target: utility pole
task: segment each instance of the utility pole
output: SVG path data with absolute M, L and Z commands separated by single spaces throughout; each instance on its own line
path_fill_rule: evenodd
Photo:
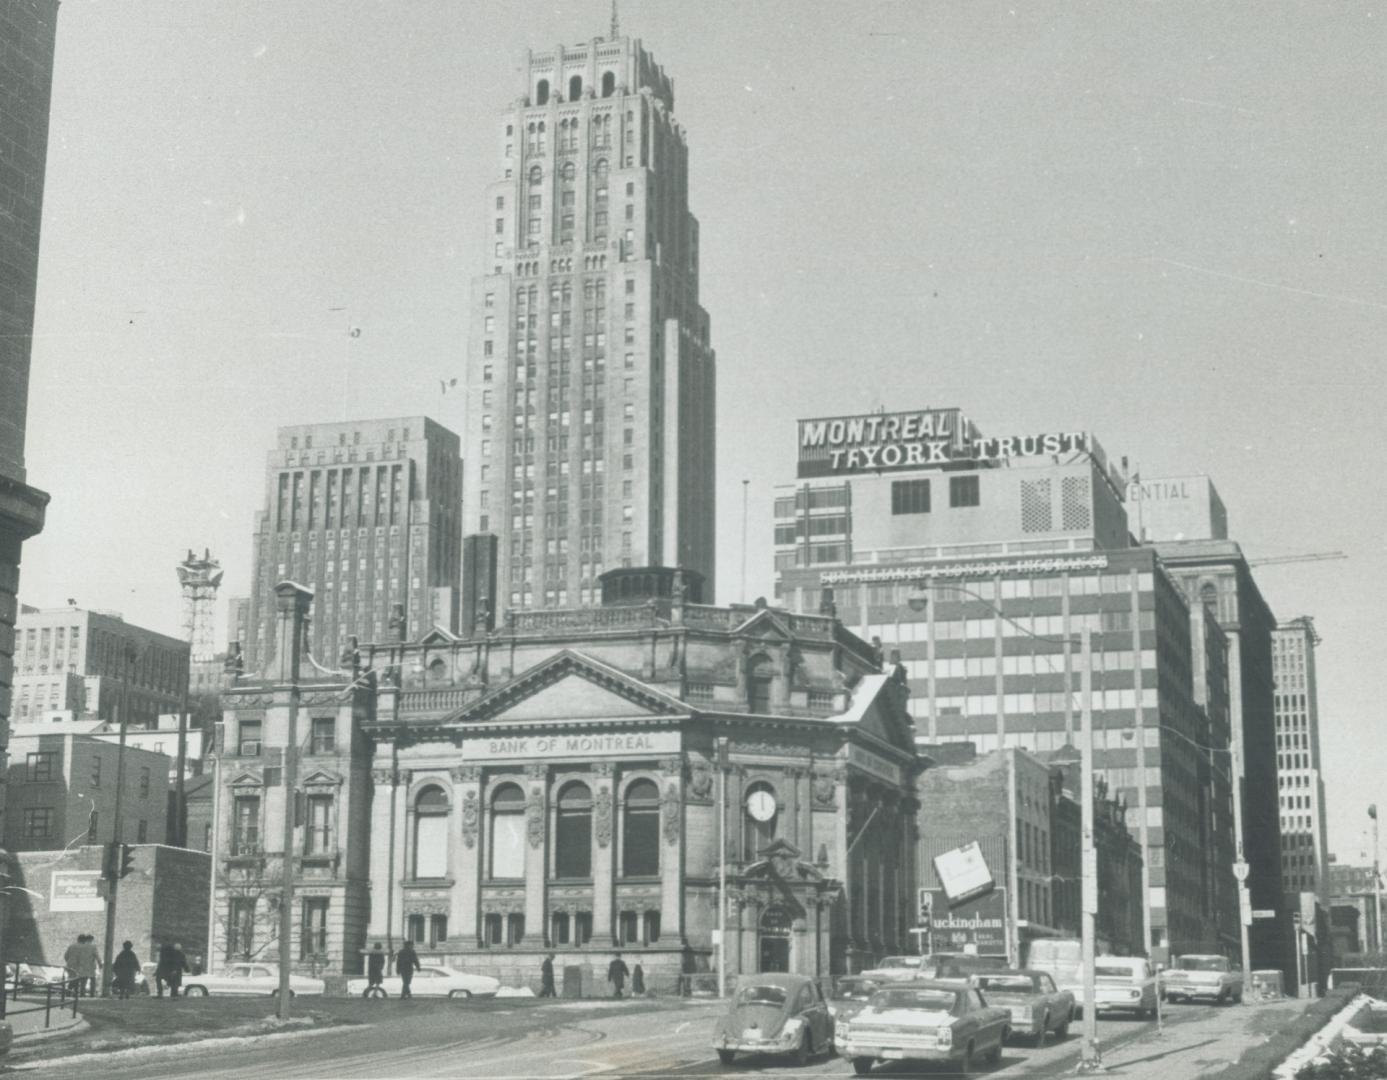
M 102 997 L 109 997 L 111 992 L 111 969 L 114 951 L 117 900 L 121 866 L 121 845 L 123 841 L 122 809 L 125 771 L 125 754 L 128 725 L 129 687 L 133 680 L 138 651 L 134 641 L 125 641 L 123 648 L 125 663 L 125 677 L 122 682 L 119 706 L 119 728 L 115 798 L 113 808 L 113 837 L 102 864 L 107 876 L 107 887 L 102 975 Z
M 277 638 L 280 650 L 288 641 L 288 703 L 286 744 L 284 750 L 282 773 L 283 802 L 282 889 L 279 926 L 279 966 L 278 1017 L 286 1021 L 290 1014 L 294 878 L 294 858 L 296 813 L 297 719 L 299 705 L 301 654 L 307 619 L 313 596 L 313 592 L 286 580 L 275 587 L 276 603 L 279 622 Z
M 726 835 L 726 785 L 728 741 L 726 737 L 718 737 L 716 743 L 718 764 L 719 838 L 718 943 L 718 997 L 726 997 L 726 891 L 726 856 L 727 852 Z
M 1382 886 L 1379 859 L 1379 831 L 1378 816 L 1376 804 L 1370 804 L 1368 811 L 1372 823 L 1374 915 L 1376 950 L 1380 955 L 1383 950 L 1382 901 Z
M 1097 857 L 1095 844 L 1094 781 L 1094 746 L 1093 739 L 1091 631 L 1085 624 L 1081 638 L 1081 846 L 1081 932 L 1083 1009 L 1080 1048 L 1079 1072 L 1095 1072 L 1101 1065 L 1101 1055 L 1097 1041 L 1095 959 L 1096 916 L 1098 907 Z

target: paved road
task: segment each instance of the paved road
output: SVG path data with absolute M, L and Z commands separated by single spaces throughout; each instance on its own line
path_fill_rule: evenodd
M 104 1080 L 149 1080 L 203 1074 L 225 1080 L 271 1080 L 275 1078 L 356 1078 L 465 1077 L 469 1080 L 578 1080 L 588 1077 L 616 1080 L 657 1080 L 664 1077 L 762 1075 L 791 1080 L 801 1077 L 852 1076 L 851 1064 L 838 1057 L 821 1058 L 802 1071 L 776 1061 L 741 1055 L 733 1068 L 720 1067 L 709 1043 L 717 1005 L 636 1001 L 535 1003 L 499 1001 L 467 1004 L 386 1002 L 373 1005 L 369 1025 L 334 1029 L 300 1038 L 265 1040 L 210 1050 L 187 1045 L 134 1056 L 112 1055 L 24 1070 L 44 1079 L 88 1078 L 98 1071 Z M 999 1065 L 979 1071 L 991 1076 L 1041 1078 L 1056 1077 L 1071 1069 L 1079 1051 L 1076 1034 L 1064 1042 L 1040 1050 L 1008 1046 Z M 1098 1036 L 1107 1049 L 1150 1030 L 1152 1022 L 1101 1019 Z M 924 1070 L 902 1063 L 883 1065 L 872 1074 L 887 1078 L 958 1075 L 942 1068 Z M 1205 1007 L 1189 1006 L 1169 1011 L 1170 1023 L 1183 1023 L 1206 1012 Z

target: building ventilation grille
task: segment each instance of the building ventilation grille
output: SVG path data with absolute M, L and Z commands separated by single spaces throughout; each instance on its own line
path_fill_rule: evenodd
M 1093 522 L 1090 507 L 1090 483 L 1087 477 L 1072 477 L 1062 477 L 1062 529 L 1067 530 L 1089 529 Z
M 1045 532 L 1053 529 L 1053 519 L 1051 503 L 1051 481 L 1047 479 L 1021 481 L 1021 517 L 1022 531 L 1026 533 Z

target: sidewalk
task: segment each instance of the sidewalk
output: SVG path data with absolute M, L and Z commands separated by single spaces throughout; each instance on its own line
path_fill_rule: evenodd
M 70 1002 L 64 1007 L 55 1003 L 50 1016 L 49 1025 L 45 1028 L 45 1011 L 43 1002 L 21 1001 L 17 1003 L 12 1001 L 7 1003 L 5 1022 L 10 1024 L 16 1040 L 41 1037 L 45 1034 L 71 1030 L 84 1023 L 80 1011 L 74 1018 Z
M 1160 1035 L 1154 1032 L 1103 1055 L 1101 1069 L 1090 1075 L 1120 1077 L 1126 1080 L 1191 1080 L 1217 1072 L 1238 1059 L 1250 1047 L 1261 1045 L 1281 1025 L 1304 1011 L 1312 1002 L 1305 1000 L 1290 999 L 1281 1001 L 1216 1009 L 1197 1019 L 1170 1024 Z

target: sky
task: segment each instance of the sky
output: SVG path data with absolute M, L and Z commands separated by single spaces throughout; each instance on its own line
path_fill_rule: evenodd
M 1312 614 L 1320 633 L 1320 702 L 1331 847 L 1343 862 L 1365 858 L 1368 803 L 1387 801 L 1387 741 L 1378 736 L 1384 641 L 1383 365 L 1387 328 L 1387 159 L 1379 103 L 1387 97 L 1387 4 L 988 3 L 983 0 L 622 0 L 622 32 L 640 37 L 675 81 L 675 114 L 689 132 L 691 204 L 701 223 L 702 288 L 718 359 L 718 600 L 771 594 L 771 487 L 794 478 L 794 418 L 893 407 L 960 406 L 989 435 L 1084 429 L 1146 476 L 1209 473 L 1228 507 L 1231 534 L 1252 558 L 1341 550 L 1348 559 L 1265 566 L 1256 577 L 1278 618 Z M 174 567 L 188 548 L 210 548 L 226 569 L 224 597 L 246 590 L 253 514 L 264 499 L 264 457 L 280 424 L 425 413 L 460 431 L 467 401 L 439 381 L 463 375 L 469 288 L 484 266 L 484 186 L 497 175 L 495 123 L 523 87 L 523 52 L 606 34 L 607 0 L 555 4 L 526 0 L 64 0 L 59 18 L 27 444 L 29 482 L 52 493 L 46 530 L 25 546 L 20 599 L 41 607 L 76 602 L 177 634 L 181 610 Z M 742 481 L 748 481 L 748 579 L 741 583 Z

